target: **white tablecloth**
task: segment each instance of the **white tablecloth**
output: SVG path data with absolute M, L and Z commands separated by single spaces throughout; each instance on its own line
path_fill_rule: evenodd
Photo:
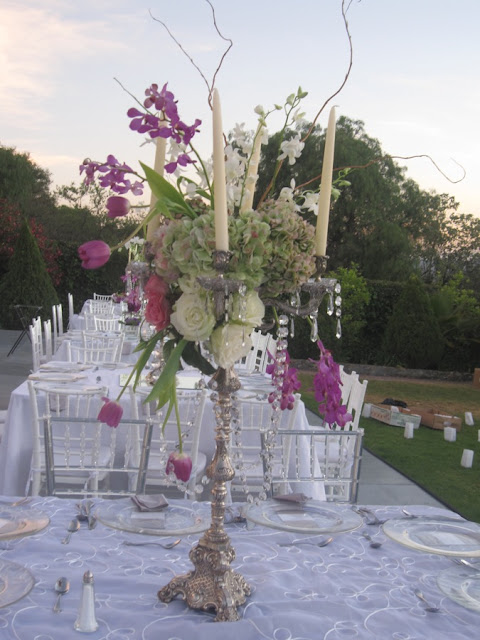
M 98 630 L 87 636 L 95 640 L 324 640 L 471 640 L 478 637 L 480 614 L 453 602 L 439 590 L 436 580 L 439 573 L 453 566 L 452 558 L 408 549 L 387 538 L 378 527 L 364 527 L 352 532 L 335 535 L 333 543 L 323 548 L 307 545 L 280 547 L 277 543 L 292 541 L 303 536 L 255 526 L 251 531 L 242 523 L 225 526 L 237 555 L 231 567 L 243 575 L 253 592 L 239 609 L 240 621 L 215 623 L 213 614 L 189 609 L 180 597 L 165 605 L 157 599 L 157 591 L 174 577 L 193 569 L 187 554 L 201 535 L 186 535 L 180 544 L 170 551 L 153 546 L 132 547 L 121 544 L 126 540 L 144 541 L 158 539 L 108 528 L 100 523 L 91 531 L 83 524 L 68 546 L 61 544 L 69 522 L 76 512 L 74 501 L 55 498 L 36 498 L 30 504 L 52 518 L 49 527 L 36 535 L 0 543 L 0 557 L 26 566 L 33 574 L 37 583 L 26 597 L 0 611 L 0 637 L 4 640 L 71 640 L 81 637 L 73 628 L 80 601 L 82 577 L 87 569 L 94 573 Z M 66 576 L 72 584 L 69 593 L 62 598 L 62 613 L 52 614 L 55 598 L 54 585 L 59 576 Z M 429 613 L 412 592 L 418 586 L 427 598 L 441 608 L 441 613 Z M 378 517 L 402 517 L 400 507 L 376 507 Z M 380 549 L 372 549 L 360 533 L 364 530 L 385 542 Z M 408 506 L 416 513 L 435 514 L 443 510 L 434 508 Z M 200 503 L 197 507 L 209 513 L 207 503 Z M 349 507 L 337 505 L 339 513 Z
M 11 393 L 4 433 L 0 445 L 0 494 L 13 496 L 18 495 L 25 495 L 29 474 L 32 451 L 32 444 L 31 413 L 27 382 L 25 381 Z M 130 368 L 124 368 L 95 370 L 94 368 L 80 372 L 86 377 L 78 381 L 79 384 L 91 384 L 96 382 L 109 388 L 109 397 L 115 399 L 120 391 L 120 376 L 129 374 Z M 206 454 L 208 461 L 212 458 L 215 449 L 214 430 L 215 423 L 212 402 L 208 398 L 201 428 L 199 450 Z M 305 429 L 309 427 L 304 405 L 301 401 L 298 411 L 295 429 Z M 130 416 L 130 402 L 129 395 L 126 391 L 120 400 L 126 416 Z M 323 486 L 318 485 L 313 487 L 311 492 L 304 491 L 318 500 L 324 496 Z M 288 419 L 288 411 L 284 411 L 279 424 L 285 426 Z

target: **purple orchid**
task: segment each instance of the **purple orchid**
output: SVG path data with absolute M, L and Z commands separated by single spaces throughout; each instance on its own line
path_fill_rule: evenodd
M 319 403 L 318 407 L 319 411 L 324 417 L 324 422 L 329 425 L 337 424 L 340 427 L 344 427 L 346 423 L 352 420 L 352 416 L 346 411 L 346 406 L 341 404 L 341 382 L 339 365 L 335 362 L 330 351 L 325 348 L 322 342 L 319 339 L 317 343 L 320 351 L 320 357 L 317 363 L 317 372 L 313 380 L 315 400 Z
M 126 163 L 120 164 L 114 155 L 109 154 L 105 163 L 100 163 L 86 159 L 80 167 L 80 174 L 85 173 L 84 184 L 88 185 L 92 183 L 95 179 L 96 174 L 98 174 L 98 183 L 104 188 L 109 188 L 116 193 L 120 194 L 124 194 L 130 191 L 135 195 L 142 195 L 143 191 L 143 183 L 138 180 L 133 182 L 125 176 L 128 174 L 136 174 Z
M 294 406 L 295 398 L 295 392 L 300 389 L 301 384 L 297 377 L 297 369 L 289 366 L 290 360 L 288 352 L 285 352 L 285 363 L 281 363 L 267 350 L 268 357 L 274 362 L 267 365 L 266 369 L 266 373 L 272 375 L 272 378 L 276 384 L 276 390 L 269 394 L 268 401 L 272 404 L 277 397 L 280 391 L 280 409 L 283 410 L 287 409 L 292 410 Z

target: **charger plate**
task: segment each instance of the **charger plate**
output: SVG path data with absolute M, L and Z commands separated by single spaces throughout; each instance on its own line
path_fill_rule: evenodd
M 153 512 L 140 512 L 130 499 L 108 500 L 109 504 L 102 503 L 95 512 L 99 521 L 112 528 L 135 533 L 160 536 L 187 535 L 202 532 L 208 529 L 211 521 L 188 507 L 171 505 L 160 511 Z
M 469 609 L 476 611 L 480 611 L 480 565 L 478 570 L 462 565 L 458 565 L 441 572 L 437 577 L 437 583 L 440 590 L 452 600 L 461 605 Z
M 50 521 L 48 516 L 42 513 L 27 509 L 23 510 L 14 510 L 4 509 L 0 511 L 0 540 L 7 540 L 34 534 L 42 530 L 48 525 Z
M 315 534 L 338 533 L 354 530 L 363 525 L 363 518 L 351 510 L 341 510 L 334 507 L 326 506 L 324 502 L 309 500 L 308 503 L 281 503 L 273 501 L 268 501 L 251 507 L 246 511 L 245 516 L 248 520 L 256 524 L 280 530 L 301 533 Z
M 383 524 L 383 531 L 390 538 L 403 545 L 416 550 L 450 556 L 480 557 L 480 524 L 460 519 L 432 516 L 434 517 L 419 517 L 411 520 L 401 519 L 395 519 L 389 520 Z
M 7 606 L 18 601 L 30 592 L 36 582 L 29 570 L 16 563 L 0 558 L 0 608 Z

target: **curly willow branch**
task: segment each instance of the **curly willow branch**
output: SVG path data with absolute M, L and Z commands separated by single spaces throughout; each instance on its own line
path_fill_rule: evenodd
M 216 78 L 228 53 L 233 45 L 233 41 L 229 38 L 227 38 L 221 33 L 217 24 L 215 10 L 210 0 L 205 0 L 210 7 L 212 12 L 213 24 L 218 35 L 224 40 L 229 43 L 229 45 L 222 55 L 213 76 L 210 84 L 204 73 L 194 60 L 172 33 L 163 21 L 153 16 L 152 12 L 149 11 L 151 18 L 161 24 L 167 32 L 170 37 L 188 59 L 197 71 L 207 86 L 208 92 L 208 103 L 211 109 L 212 107 L 212 94 L 215 84 Z

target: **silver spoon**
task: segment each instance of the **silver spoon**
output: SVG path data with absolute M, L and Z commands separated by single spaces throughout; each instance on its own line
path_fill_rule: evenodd
M 72 533 L 76 532 L 80 528 L 80 524 L 79 519 L 76 518 L 72 519 L 69 525 L 67 530 L 68 532 L 65 538 L 61 541 L 63 545 L 64 544 L 68 544 L 70 540 Z
M 333 537 L 329 537 L 329 538 L 323 540 L 319 542 L 304 541 L 300 541 L 288 543 L 278 543 L 278 546 L 286 547 L 291 546 L 296 546 L 301 544 L 305 544 L 319 547 L 323 547 L 328 545 L 329 544 L 333 541 Z
M 61 611 L 60 602 L 61 596 L 67 593 L 69 589 L 70 585 L 68 579 L 65 577 L 61 577 L 56 581 L 54 589 L 58 595 L 55 604 L 53 608 L 53 612 L 57 613 Z
M 176 539 L 175 541 L 167 543 L 161 543 L 157 541 L 135 542 L 127 541 L 123 541 L 122 544 L 128 546 L 138 546 L 153 545 L 160 546 L 165 549 L 171 549 L 180 543 L 182 539 Z
M 432 606 L 426 599 L 423 594 L 419 589 L 414 589 L 414 594 L 426 605 L 425 610 L 432 613 L 436 613 L 440 611 L 441 610 L 437 607 Z
M 369 541 L 370 545 L 371 548 L 376 549 L 381 547 L 383 543 L 376 541 L 374 541 L 372 537 L 367 533 L 366 532 L 362 532 L 362 536 L 367 540 Z

